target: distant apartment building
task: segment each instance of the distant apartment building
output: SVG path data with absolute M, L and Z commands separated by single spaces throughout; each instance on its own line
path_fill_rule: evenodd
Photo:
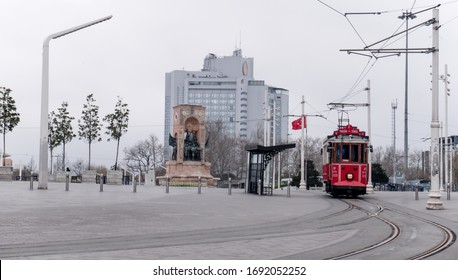
M 172 130 L 173 118 L 172 114 L 174 106 L 184 104 L 201 105 L 206 107 L 207 116 L 207 122 L 214 122 L 221 119 L 226 134 L 250 142 L 258 142 L 259 131 L 264 131 L 265 123 L 268 127 L 271 144 L 274 138 L 276 144 L 287 142 L 288 122 L 284 116 L 288 114 L 289 92 L 283 88 L 266 85 L 265 81 L 254 79 L 254 62 L 253 58 L 242 57 L 242 49 L 236 49 L 231 56 L 219 57 L 213 54 L 209 54 L 205 57 L 202 70 L 196 71 L 175 70 L 165 74 L 165 130 L 164 137 L 165 159 L 171 159 L 171 148 L 168 143 L 169 135 Z M 264 104 L 267 99 L 268 110 L 266 110 Z

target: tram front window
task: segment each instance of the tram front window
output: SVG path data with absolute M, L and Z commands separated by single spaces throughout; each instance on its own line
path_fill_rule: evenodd
M 346 144 L 342 145 L 342 160 L 349 160 L 350 158 L 350 152 L 349 145 L 344 145 Z

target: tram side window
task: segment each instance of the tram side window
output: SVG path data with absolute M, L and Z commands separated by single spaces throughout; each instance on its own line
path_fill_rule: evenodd
M 361 163 L 366 163 L 366 146 L 367 145 L 363 144 L 359 147 L 361 147 Z
M 358 162 L 359 160 L 358 154 L 359 150 L 359 145 L 351 145 L 351 161 L 354 162 Z
M 340 162 L 340 156 L 341 152 L 340 148 L 341 148 L 340 144 L 334 144 L 334 149 L 335 153 L 333 155 L 334 162 Z

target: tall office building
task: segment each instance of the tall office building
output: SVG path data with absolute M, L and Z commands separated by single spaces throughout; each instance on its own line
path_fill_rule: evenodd
M 236 49 L 231 56 L 218 57 L 213 54 L 209 54 L 205 57 L 202 71 L 193 71 L 177 70 L 167 73 L 165 79 L 165 130 L 164 137 L 165 159 L 171 159 L 171 148 L 168 143 L 169 135 L 172 129 L 173 120 L 172 111 L 174 106 L 185 104 L 201 105 L 206 107 L 207 117 L 207 122 L 221 120 L 224 124 L 225 133 L 231 136 L 246 140 L 250 142 L 258 142 L 259 132 L 263 132 L 266 126 L 271 145 L 287 142 L 288 126 L 287 117 L 282 117 L 288 114 L 289 92 L 285 89 L 266 85 L 263 80 L 255 80 L 254 75 L 254 63 L 253 58 L 242 57 L 242 49 Z M 264 105 L 267 101 L 267 110 Z

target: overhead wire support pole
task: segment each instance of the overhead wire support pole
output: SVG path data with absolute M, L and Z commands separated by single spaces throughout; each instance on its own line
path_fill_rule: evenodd
M 406 181 L 406 175 L 408 171 L 408 64 L 408 51 L 405 52 L 405 92 L 404 115 L 404 169 L 403 176 Z M 406 50 L 408 50 L 409 48 L 408 42 L 409 28 L 408 23 L 410 18 L 411 19 L 417 18 L 415 17 L 417 16 L 407 11 L 397 18 L 405 20 L 406 26 L 405 34 L 406 40 Z
M 374 191 L 374 190 L 372 182 L 372 173 L 371 152 L 371 144 L 372 140 L 371 127 L 371 99 L 370 95 L 371 91 L 370 80 L 367 80 L 367 86 L 365 90 L 367 91 L 367 104 L 366 104 L 368 116 L 368 131 L 369 140 L 367 153 L 368 173 L 368 177 L 367 188 L 366 192 L 370 194 L 375 192 Z
M 439 175 L 440 171 L 439 166 L 439 126 L 440 128 L 439 119 L 439 107 L 438 84 L 439 46 L 439 11 L 436 9 L 433 10 L 433 18 L 436 19 L 432 29 L 432 43 L 436 51 L 432 53 L 432 103 L 431 132 L 430 163 L 431 169 L 431 188 L 429 194 L 428 193 L 429 198 L 427 202 L 426 209 L 433 210 L 440 210 L 444 208 L 441 199 L 441 194 L 439 188 Z
M 449 82 L 448 80 L 450 76 L 448 73 L 448 66 L 449 65 L 445 64 L 444 75 L 439 76 L 439 80 L 442 80 L 444 83 L 445 89 L 444 87 L 445 113 L 445 123 L 444 127 L 445 129 L 445 133 L 444 140 L 445 138 L 444 147 L 444 165 L 445 163 L 444 170 L 445 188 L 447 192 L 447 200 L 450 200 L 450 193 L 449 193 L 451 185 L 452 172 L 452 168 L 450 168 L 450 177 L 449 174 L 449 159 L 450 161 L 450 166 L 452 166 L 451 163 L 450 144 L 448 132 L 448 96 L 450 95 L 448 87 Z

